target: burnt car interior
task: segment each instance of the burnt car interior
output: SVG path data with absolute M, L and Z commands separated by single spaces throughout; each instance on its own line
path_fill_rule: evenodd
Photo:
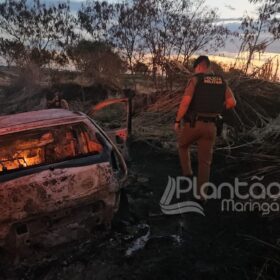
M 25 131 L 7 135 L 1 137 L 0 142 L 0 172 L 3 173 L 12 172 L 20 169 L 29 168 L 35 166 L 60 162 L 66 160 L 89 155 L 97 155 L 103 152 L 103 146 L 92 131 L 90 131 L 84 123 L 74 124 L 43 128 L 29 131 Z

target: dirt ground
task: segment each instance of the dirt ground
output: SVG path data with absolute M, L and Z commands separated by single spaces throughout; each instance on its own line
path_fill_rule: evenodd
M 236 213 L 221 212 L 219 201 L 209 201 L 205 207 L 205 217 L 194 213 L 168 216 L 161 213 L 159 202 L 167 183 L 168 176 L 180 176 L 180 169 L 177 156 L 163 151 L 157 151 L 147 144 L 137 142 L 132 145 L 129 183 L 126 189 L 126 199 L 123 199 L 120 213 L 116 219 L 110 232 L 100 239 L 81 243 L 67 244 L 52 253 L 49 258 L 42 259 L 39 263 L 33 264 L 27 263 L 16 268 L 4 266 L 0 267 L 0 279 L 38 279 L 42 280 L 61 279 L 73 280 L 92 279 L 96 280 L 115 279 L 159 279 L 163 280 L 182 279 L 198 280 L 203 279 L 279 279 L 280 274 L 279 237 L 279 218 L 263 217 L 257 212 Z M 212 181 L 219 182 L 227 180 L 230 176 L 220 169 L 226 165 L 223 155 L 216 153 L 212 169 Z

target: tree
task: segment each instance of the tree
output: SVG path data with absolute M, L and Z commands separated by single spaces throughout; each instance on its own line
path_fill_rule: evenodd
M 109 31 L 111 36 L 110 39 L 119 49 L 122 54 L 128 63 L 129 70 L 133 73 L 134 69 L 134 63 L 142 59 L 144 55 L 144 42 L 142 39 L 141 34 L 143 26 L 143 16 L 142 11 L 140 5 L 140 1 L 134 0 L 129 2 L 117 3 L 114 7 L 114 17 L 117 23 L 112 25 Z
M 178 58 L 182 56 L 183 63 L 187 63 L 191 57 L 197 52 L 202 50 L 208 52 L 212 50 L 216 51 L 220 47 L 224 46 L 225 39 L 230 33 L 228 29 L 221 25 L 217 25 L 218 15 L 216 11 L 207 7 L 204 0 L 200 0 L 198 1 L 191 1 L 187 7 L 187 12 L 183 11 L 179 16 L 180 27 L 180 31 L 175 34 L 176 46 L 177 47 L 176 51 Z
M 79 13 L 79 19 L 81 26 L 87 30 L 92 36 L 94 40 L 100 39 L 112 43 L 113 46 L 118 47 L 120 52 L 126 60 L 130 70 L 133 72 L 133 64 L 138 61 L 142 62 L 146 62 L 147 57 L 151 58 L 154 80 L 156 80 L 157 74 L 160 70 L 163 74 L 165 63 L 174 59 L 186 61 L 195 53 L 201 50 L 207 51 L 216 49 L 224 44 L 224 39 L 229 33 L 227 29 L 220 25 L 216 24 L 218 17 L 216 12 L 207 8 L 204 4 L 204 0 L 195 1 L 189 0 L 136 0 L 126 1 L 122 3 L 112 4 L 91 0 L 85 4 Z
M 115 53 L 110 45 L 104 42 L 96 41 L 80 40 L 75 46 L 68 49 L 68 54 L 79 70 L 82 71 L 84 76 L 88 78 L 93 82 L 98 83 L 111 83 L 116 84 L 120 74 L 124 71 L 123 62 L 117 53 Z
M 143 23 L 142 36 L 146 46 L 147 46 L 147 51 L 151 56 L 151 61 L 152 65 L 153 77 L 156 84 L 157 73 L 161 70 L 163 75 L 165 61 L 170 59 L 174 53 L 176 40 L 175 39 L 175 35 L 180 29 L 179 14 L 181 10 L 186 11 L 186 1 L 182 1 L 176 0 L 172 1 L 168 0 L 141 0 L 141 11 L 143 15 Z
M 211 50 L 215 50 L 224 45 L 225 38 L 229 35 L 229 31 L 221 25 L 216 24 L 218 17 L 217 12 L 206 7 L 203 0 L 196 1 L 166 0 L 142 0 L 145 12 L 143 21 L 144 21 L 143 37 L 152 57 L 153 72 L 155 77 L 158 69 L 162 69 L 166 61 L 178 60 L 184 63 L 188 61 L 192 55 L 202 50 L 207 52 Z
M 25 49 L 24 45 L 20 42 L 15 41 L 7 39 L 0 38 L 0 53 L 2 56 L 6 61 L 8 67 L 15 63 L 15 64 L 19 64 L 19 62 L 24 60 L 25 54 Z
M 141 50 L 141 40 L 140 35 L 142 15 L 139 12 L 137 5 L 139 1 L 135 0 L 127 2 L 112 4 L 105 1 L 102 2 L 94 0 L 89 0 L 84 5 L 83 3 L 82 8 L 78 13 L 78 17 L 81 28 L 86 30 L 94 41 L 99 41 L 106 42 L 111 45 L 118 48 L 119 52 L 126 61 L 130 71 L 133 72 L 133 66 L 134 60 L 136 60 L 143 56 Z
M 0 6 L 0 29 L 1 33 L 0 48 L 1 54 L 10 62 L 14 62 L 19 65 L 30 63 L 34 63 L 40 66 L 56 60 L 62 61 L 59 55 L 63 55 L 64 48 L 72 42 L 76 36 L 74 32 L 74 19 L 70 12 L 69 2 L 62 3 L 48 6 L 39 0 L 34 0 L 30 1 L 24 0 L 5 0 Z M 18 50 L 20 47 L 20 55 Z
M 279 0 L 249 0 L 250 2 L 255 3 L 259 3 L 260 5 L 258 8 L 258 14 L 256 18 L 245 16 L 240 27 L 242 31 L 242 42 L 240 47 L 239 54 L 242 52 L 247 52 L 248 54 L 247 60 L 245 66 L 244 72 L 247 73 L 248 71 L 255 53 L 261 53 L 265 51 L 269 45 L 276 41 L 280 39 L 280 4 Z
M 147 65 L 144 63 L 139 61 L 135 63 L 133 67 L 133 71 L 136 73 L 142 74 L 145 75 L 148 73 L 149 69 Z
M 108 29 L 112 23 L 114 11 L 114 5 L 109 3 L 105 1 L 87 0 L 86 4 L 82 4 L 82 8 L 78 12 L 78 20 L 80 24 L 81 28 L 88 32 L 91 36 L 93 40 L 98 41 L 98 40 L 103 41 L 108 41 Z

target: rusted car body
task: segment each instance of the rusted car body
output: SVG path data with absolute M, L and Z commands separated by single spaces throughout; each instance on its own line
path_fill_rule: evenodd
M 68 241 L 79 239 L 93 232 L 98 227 L 110 225 L 113 215 L 118 210 L 120 189 L 124 184 L 127 174 L 127 168 L 123 157 L 114 143 L 100 127 L 92 119 L 81 113 L 76 113 L 60 109 L 50 109 L 0 117 L 0 250 L 17 255 L 33 249 L 52 247 Z

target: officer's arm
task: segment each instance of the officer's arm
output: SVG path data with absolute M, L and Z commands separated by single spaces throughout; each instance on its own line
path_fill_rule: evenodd
M 67 101 L 64 99 L 62 99 L 61 102 L 61 106 L 64 110 L 65 109 L 69 110 L 69 106 Z
M 235 107 L 236 105 L 236 100 L 232 91 L 230 88 L 230 87 L 227 86 L 225 97 L 226 97 L 225 99 L 225 103 L 226 109 L 231 109 Z
M 179 107 L 176 119 L 176 122 L 179 122 L 184 116 L 187 111 L 192 99 L 195 88 L 197 81 L 197 80 L 194 76 L 189 82 L 187 87 L 186 88 L 182 99 Z

